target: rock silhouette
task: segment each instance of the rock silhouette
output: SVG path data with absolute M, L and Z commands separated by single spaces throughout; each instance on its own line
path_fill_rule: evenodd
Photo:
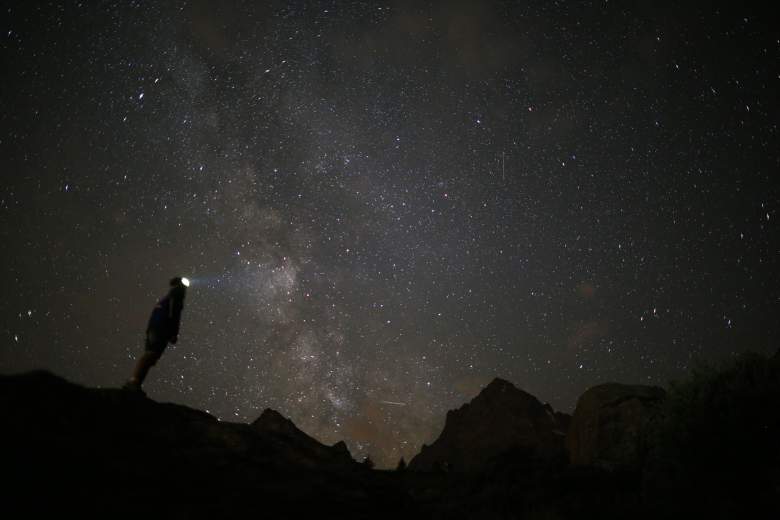
M 289 459 L 302 466 L 312 468 L 325 466 L 348 467 L 355 464 L 345 443 L 341 441 L 329 447 L 319 442 L 296 427 L 293 422 L 276 411 L 271 409 L 265 409 L 259 418 L 251 424 L 252 429 L 267 438 L 273 439 L 275 447 L 279 450 L 283 450 L 288 455 Z
M 222 422 L 208 414 L 181 405 L 158 403 L 132 392 L 115 389 L 91 389 L 76 385 L 45 371 L 0 377 L 0 405 L 5 416 L 0 435 L 4 470 L 9 484 L 4 487 L 4 510 L 23 516 L 73 513 L 81 516 L 119 518 L 161 516 L 180 518 L 222 518 L 253 511 L 297 517 L 386 517 L 403 514 L 409 508 L 403 494 L 365 476 L 368 471 L 352 460 L 343 443 L 329 448 L 306 435 L 278 413 L 268 409 L 253 425 Z
M 611 383 L 601 385 L 588 389 L 578 400 L 568 433 L 566 443 L 571 463 L 579 465 L 598 465 L 608 469 L 619 468 L 629 469 L 639 466 L 643 440 L 641 436 L 648 423 L 657 412 L 666 395 L 665 391 L 659 387 Z
M 124 518 L 153 517 L 192 518 L 276 517 L 295 518 L 430 518 L 437 519 L 572 518 L 779 518 L 780 510 L 780 456 L 776 441 L 780 432 L 780 358 L 747 356 L 730 367 L 699 372 L 667 392 L 657 387 L 605 384 L 590 389 L 581 396 L 572 419 L 501 378 L 493 381 L 470 402 L 449 413 L 441 436 L 412 460 L 405 471 L 371 469 L 371 464 L 354 462 L 343 442 L 328 447 L 297 428 L 291 420 L 268 408 L 251 424 L 220 422 L 209 414 L 183 406 L 156 402 L 129 391 L 85 388 L 43 371 L 0 377 L 0 408 L 3 412 L 0 443 L 4 474 L 3 511 L 7 517 L 63 516 Z
M 447 413 L 444 429 L 436 441 L 430 446 L 423 446 L 421 452 L 409 462 L 409 470 L 428 470 L 441 469 L 451 471 L 473 471 L 483 469 L 494 463 L 496 458 L 512 450 L 522 449 L 535 458 L 553 460 L 564 456 L 564 440 L 569 417 L 560 413 L 556 414 L 549 405 L 544 405 L 535 397 L 517 388 L 508 381 L 496 378 L 469 403 Z

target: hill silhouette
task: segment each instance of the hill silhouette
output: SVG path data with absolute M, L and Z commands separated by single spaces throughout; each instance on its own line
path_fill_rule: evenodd
M 0 377 L 0 404 L 5 413 L 2 437 L 4 468 L 9 484 L 5 489 L 13 510 L 25 515 L 72 513 L 124 518 L 149 516 L 216 518 L 254 512 L 282 514 L 300 517 L 309 515 L 358 517 L 402 515 L 407 508 L 402 493 L 375 479 L 366 479 L 367 469 L 352 460 L 343 444 L 328 448 L 305 434 L 276 412 L 268 410 L 252 425 L 222 422 L 206 413 L 180 405 L 155 402 L 137 394 L 116 389 L 91 389 L 76 385 L 45 371 Z
M 121 517 L 158 516 L 189 518 L 264 516 L 339 518 L 642 518 L 668 517 L 731 518 L 750 514 L 775 518 L 780 511 L 780 451 L 776 444 L 780 428 L 780 359 L 751 355 L 724 367 L 701 370 L 666 391 L 655 387 L 611 384 L 594 387 L 583 394 L 571 419 L 506 381 L 497 378 L 470 402 L 449 413 L 441 437 L 397 471 L 377 471 L 353 460 L 343 442 L 328 447 L 306 434 L 278 412 L 268 409 L 251 424 L 221 422 L 205 412 L 174 404 L 156 402 L 136 394 L 115 389 L 92 389 L 77 385 L 44 371 L 0 377 L 0 403 L 5 417 L 0 432 L 4 472 L 4 512 L 27 516 L 42 514 Z

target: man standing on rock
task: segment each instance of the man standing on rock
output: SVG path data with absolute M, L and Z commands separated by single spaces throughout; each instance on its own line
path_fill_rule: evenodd
M 141 388 L 150 368 L 155 365 L 162 354 L 168 343 L 177 344 L 181 314 L 189 280 L 183 277 L 176 277 L 170 280 L 170 289 L 167 295 L 160 300 L 152 311 L 146 331 L 145 352 L 138 358 L 133 375 L 122 388 L 143 393 Z

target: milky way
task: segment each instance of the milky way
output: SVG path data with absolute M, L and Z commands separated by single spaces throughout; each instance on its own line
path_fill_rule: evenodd
M 149 397 L 204 409 L 225 421 L 253 421 L 265 407 L 275 408 L 322 442 L 345 440 L 356 459 L 368 455 L 388 467 L 438 436 L 447 410 L 466 402 L 497 375 L 567 412 L 587 387 L 608 381 L 666 385 L 703 361 L 716 362 L 748 349 L 767 353 L 777 349 L 779 304 L 777 207 L 779 40 L 770 15 L 745 7 L 633 5 L 616 2 L 132 2 L 3 4 L 0 235 L 3 244 L 0 367 L 5 374 L 42 367 L 87 385 L 118 386 L 130 375 L 150 310 L 175 274 L 191 277 L 179 342 L 167 351 L 145 385 Z

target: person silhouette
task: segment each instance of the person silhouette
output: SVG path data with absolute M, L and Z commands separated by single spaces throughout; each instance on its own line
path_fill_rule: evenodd
M 132 377 L 124 384 L 123 389 L 143 392 L 142 385 L 151 367 L 157 363 L 168 343 L 177 344 L 182 310 L 187 288 L 189 284 L 189 279 L 182 277 L 171 278 L 169 292 L 157 303 L 152 312 L 146 329 L 145 346 L 143 354 L 138 358 Z

